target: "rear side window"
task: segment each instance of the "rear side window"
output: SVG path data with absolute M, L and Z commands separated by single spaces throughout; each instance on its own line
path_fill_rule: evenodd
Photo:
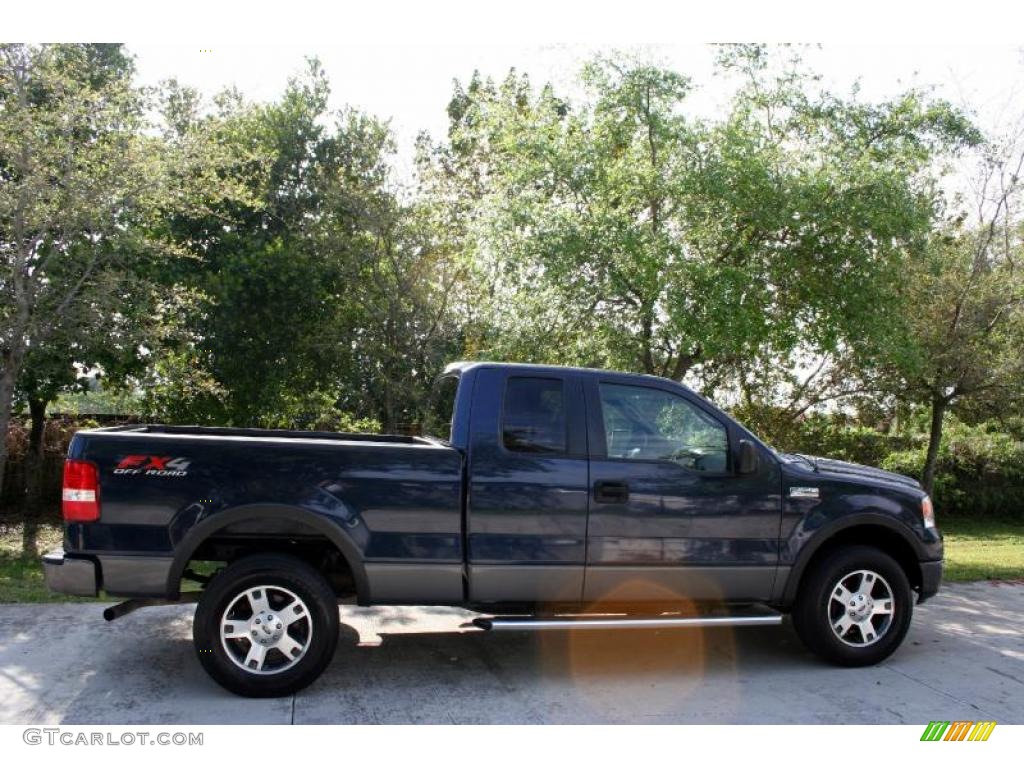
M 508 379 L 504 401 L 502 435 L 503 444 L 508 450 L 532 453 L 565 453 L 567 449 L 567 424 L 563 382 L 559 379 L 527 377 L 513 377 Z

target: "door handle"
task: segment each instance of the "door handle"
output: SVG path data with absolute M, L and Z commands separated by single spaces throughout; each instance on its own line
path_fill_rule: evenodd
M 594 501 L 601 503 L 625 503 L 629 498 L 629 487 L 627 483 L 622 481 L 597 481 L 594 486 Z

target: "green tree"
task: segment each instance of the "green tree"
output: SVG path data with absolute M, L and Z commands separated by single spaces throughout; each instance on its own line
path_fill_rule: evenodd
M 32 347 L 26 354 L 15 392 L 15 403 L 26 406 L 30 421 L 29 442 L 26 457 L 26 497 L 32 505 L 41 500 L 37 491 L 41 478 L 47 409 L 62 394 L 85 390 L 100 379 L 107 389 L 125 384 L 132 376 L 143 372 L 146 360 L 144 344 L 153 343 L 152 314 L 153 296 L 150 288 L 132 276 L 116 272 L 106 275 L 106 287 L 93 286 L 88 304 L 75 313 L 73 325 L 57 323 L 43 345 Z
M 343 298 L 347 312 L 350 353 L 338 371 L 339 404 L 346 411 L 371 414 L 386 432 L 418 430 L 433 380 L 447 362 L 461 353 L 463 334 L 460 299 L 464 298 L 469 261 L 456 247 L 442 208 L 432 205 L 433 199 L 417 200 L 412 191 L 397 186 L 389 164 L 395 149 L 389 126 L 362 113 L 347 109 L 340 116 L 339 125 L 344 173 L 325 173 L 321 187 L 322 204 L 325 214 L 312 234 L 315 253 L 342 255 Z
M 891 388 L 905 401 L 924 405 L 930 412 L 929 441 L 921 476 L 926 491 L 932 492 L 946 414 L 953 408 L 972 409 L 975 416 L 1005 415 L 1020 406 L 1024 391 L 1024 224 L 1015 213 L 1021 193 L 1024 153 L 1019 142 L 987 145 L 983 154 L 974 218 L 962 218 L 933 233 L 923 258 L 914 262 L 905 274 L 903 302 L 898 333 L 883 359 L 883 368 L 896 378 Z
M 66 383 L 72 351 L 98 350 L 89 340 L 97 324 L 113 319 L 124 307 L 126 279 L 135 263 L 150 253 L 144 225 L 162 194 L 160 158 L 153 141 L 143 134 L 145 95 L 132 86 L 133 64 L 119 45 L 5 45 L 0 48 L 0 332 L 0 435 L 6 434 L 19 381 L 25 392 L 49 392 L 57 381 Z M 0 439 L 0 483 L 6 458 L 6 443 Z M 97 361 L 83 358 L 77 361 L 89 365 Z
M 719 76 L 741 81 L 724 119 L 687 117 L 686 99 L 692 84 L 684 76 L 645 63 L 602 59 L 584 68 L 582 81 L 589 97 L 577 105 L 557 96 L 549 86 L 535 93 L 526 79 L 513 73 L 499 86 L 476 82 L 455 92 L 448 141 L 434 152 L 435 164 L 465 185 L 457 204 L 472 207 L 482 223 L 468 233 L 486 276 L 492 331 L 482 349 L 491 354 L 607 364 L 678 378 L 726 360 L 783 357 L 799 347 L 834 353 L 845 339 L 870 340 L 888 332 L 885 310 L 898 302 L 899 270 L 921 248 L 936 213 L 938 194 L 933 180 L 935 159 L 977 139 L 972 126 L 949 105 L 912 92 L 884 104 L 868 104 L 816 90 L 815 80 L 794 65 L 778 70 L 762 47 L 725 48 Z
M 361 414 L 391 430 L 416 424 L 428 383 L 452 348 L 445 296 L 458 272 L 450 262 L 429 211 L 402 196 L 392 177 L 393 138 L 388 124 L 355 109 L 328 111 L 329 87 L 320 65 L 312 59 L 303 75 L 292 79 L 281 99 L 267 104 L 248 104 L 235 93 L 221 94 L 212 113 L 204 113 L 197 93 L 172 83 L 164 98 L 169 143 L 213 144 L 225 149 L 221 175 L 245 191 L 244 201 L 237 194 L 222 200 L 216 186 L 209 186 L 201 215 L 186 212 L 169 217 L 171 237 L 198 258 L 181 262 L 166 278 L 193 297 L 174 353 L 154 359 L 148 398 L 165 413 L 195 421 L 299 426 L 344 427 L 359 423 L 347 414 Z M 191 370 L 190 385 L 177 391 L 164 385 Z
M 324 220 L 322 186 L 325 178 L 340 172 L 339 137 L 326 127 L 328 86 L 315 61 L 303 78 L 293 78 L 280 101 L 264 105 L 249 104 L 232 91 L 216 97 L 213 113 L 204 112 L 198 94 L 172 83 L 165 94 L 164 107 L 169 142 L 176 145 L 216 145 L 225 149 L 221 176 L 243 194 L 224 196 L 216 186 L 206 187 L 199 211 L 183 210 L 169 217 L 170 238 L 196 257 L 179 265 L 163 278 L 189 295 L 182 336 L 169 359 L 154 361 L 165 373 L 194 370 L 189 396 L 170 407 L 174 414 L 194 421 L 228 423 L 282 423 L 286 406 L 296 403 L 295 393 L 319 391 L 329 386 L 348 357 L 343 275 L 345 253 L 323 253 L 314 248 L 314 232 Z

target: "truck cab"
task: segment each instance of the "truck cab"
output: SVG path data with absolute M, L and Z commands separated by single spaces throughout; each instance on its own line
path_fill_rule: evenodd
M 779 559 L 782 494 L 780 463 L 768 449 L 721 411 L 679 384 L 654 377 L 546 367 L 470 364 L 451 367 L 446 375 L 460 377 L 459 391 L 470 403 L 457 408 L 450 439 L 466 456 L 467 477 L 466 556 L 470 599 L 476 602 L 509 601 L 576 602 L 668 600 L 771 601 Z

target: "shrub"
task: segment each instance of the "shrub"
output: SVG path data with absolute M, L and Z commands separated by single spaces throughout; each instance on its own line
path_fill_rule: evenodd
M 377 433 L 381 430 L 380 422 L 371 418 L 358 418 L 338 407 L 334 395 L 317 390 L 300 396 L 284 396 L 275 405 L 275 412 L 262 419 L 261 425 L 272 428 L 346 432 Z
M 997 423 L 993 421 L 972 425 L 948 416 L 938 458 L 933 498 L 940 513 L 968 517 L 984 516 L 1018 520 L 1024 519 L 1024 431 L 1020 420 Z M 928 414 L 922 411 L 912 414 L 899 431 L 888 432 L 858 424 L 848 415 L 815 413 L 794 420 L 777 408 L 737 408 L 734 415 L 779 450 L 840 459 L 877 467 L 916 478 L 921 478 L 927 451 Z
M 917 443 L 914 435 L 889 433 L 855 423 L 852 418 L 842 414 L 811 413 L 795 420 L 779 410 L 764 408 L 737 408 L 734 413 L 738 419 L 771 445 L 784 452 L 795 452 L 844 460 L 878 467 L 885 457 L 894 452 L 911 448 Z
M 950 417 L 946 424 L 937 460 L 935 486 L 933 494 L 937 508 L 946 513 L 967 516 L 994 516 L 1012 519 L 1024 519 L 1024 442 L 1004 432 L 993 421 L 970 426 Z M 927 446 L 923 442 L 919 446 L 890 454 L 882 463 L 884 469 L 920 477 L 926 458 Z

